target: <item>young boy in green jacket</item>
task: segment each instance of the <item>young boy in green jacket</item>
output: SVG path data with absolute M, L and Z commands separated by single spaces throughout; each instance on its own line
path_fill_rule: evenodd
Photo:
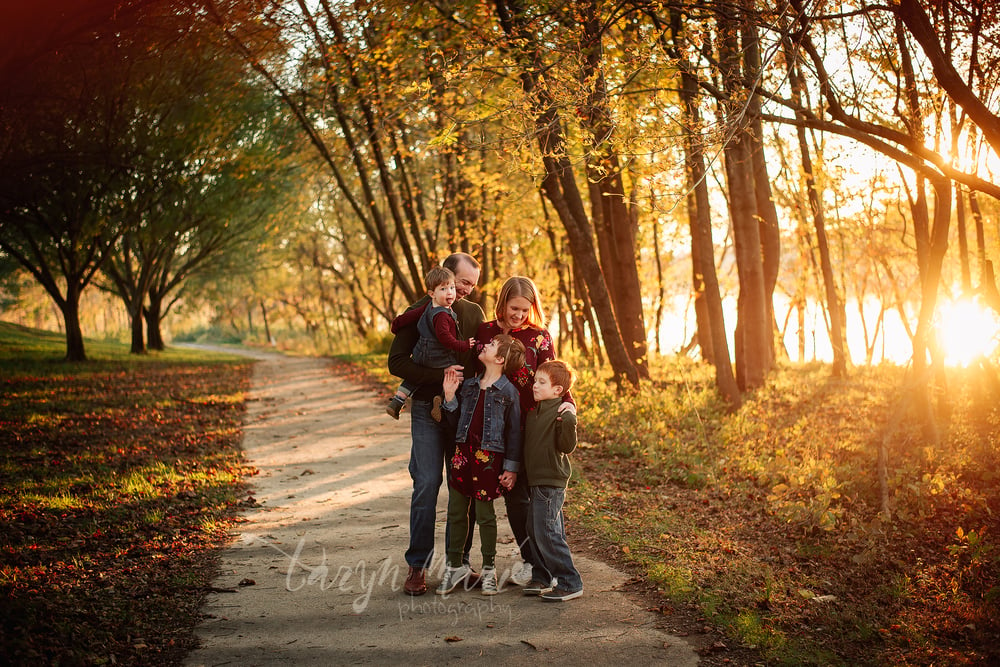
M 523 588 L 524 594 L 540 595 L 545 601 L 566 601 L 582 596 L 582 579 L 574 564 L 565 536 L 563 511 L 566 487 L 572 470 L 568 454 L 574 450 L 577 443 L 575 411 L 566 410 L 559 414 L 558 407 L 573 384 L 574 374 L 568 364 L 560 360 L 551 360 L 540 365 L 536 370 L 532 390 L 537 405 L 526 416 L 524 443 L 524 468 L 529 488 L 531 510 L 528 516 L 528 532 L 538 567 L 528 585 Z

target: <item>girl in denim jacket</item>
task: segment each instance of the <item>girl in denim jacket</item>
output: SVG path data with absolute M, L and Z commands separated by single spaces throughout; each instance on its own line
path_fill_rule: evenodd
M 453 370 L 446 371 L 443 385 L 445 401 L 442 408 L 449 425 L 455 428 L 456 451 L 448 465 L 449 498 L 448 507 L 449 541 L 447 548 L 447 564 L 443 580 L 436 590 L 436 594 L 447 595 L 467 579 L 472 570 L 461 561 L 468 531 L 469 504 L 475 501 L 476 521 L 479 528 L 483 561 L 481 580 L 483 596 L 498 593 L 495 564 L 497 529 L 493 500 L 514 486 L 522 461 L 521 409 L 518 390 L 504 374 L 505 370 L 520 368 L 524 362 L 524 344 L 508 335 L 500 334 L 485 345 L 478 356 L 484 367 L 483 373 L 460 384 L 458 373 Z

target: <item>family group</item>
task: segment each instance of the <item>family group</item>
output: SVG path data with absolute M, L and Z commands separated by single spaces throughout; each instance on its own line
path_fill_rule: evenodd
M 467 299 L 479 282 L 481 266 L 470 254 L 456 253 L 428 272 L 425 281 L 426 294 L 392 322 L 394 337 L 388 356 L 388 370 L 403 381 L 385 409 L 396 420 L 409 400 L 412 442 L 409 465 L 413 486 L 410 508 L 410 537 L 405 559 L 409 568 L 403 591 L 412 596 L 427 592 L 426 576 L 434 553 L 434 529 L 438 494 L 447 469 L 448 499 L 445 536 L 447 563 L 435 592 L 444 596 L 459 588 L 479 588 L 483 595 L 495 595 L 508 582 L 522 587 L 522 592 L 549 601 L 566 601 L 582 596 L 583 584 L 567 544 L 562 510 L 571 469 L 568 455 L 576 447 L 576 403 L 571 393 L 575 373 L 565 361 L 556 359 L 537 287 L 528 277 L 509 277 L 496 297 L 495 318 L 488 322 L 480 305 Z M 503 496 L 509 521 L 522 561 L 506 581 L 497 581 L 497 520 L 493 502 Z M 483 567 L 478 574 L 470 565 L 470 555 L 475 526 L 479 528 Z

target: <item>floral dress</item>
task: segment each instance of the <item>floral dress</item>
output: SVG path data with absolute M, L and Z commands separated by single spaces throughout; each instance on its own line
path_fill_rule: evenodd
M 480 448 L 484 422 L 484 409 L 483 400 L 485 391 L 480 389 L 465 443 L 458 443 L 448 467 L 448 481 L 451 488 L 474 500 L 491 501 L 501 496 L 503 491 L 498 479 L 503 472 L 504 457 L 500 454 Z

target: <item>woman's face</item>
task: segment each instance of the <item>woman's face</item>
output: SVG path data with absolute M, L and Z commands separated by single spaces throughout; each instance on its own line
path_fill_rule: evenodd
M 531 304 L 529 300 L 524 297 L 518 296 L 508 298 L 503 314 L 504 323 L 511 329 L 517 329 L 523 327 L 527 321 L 528 316 L 531 311 Z

